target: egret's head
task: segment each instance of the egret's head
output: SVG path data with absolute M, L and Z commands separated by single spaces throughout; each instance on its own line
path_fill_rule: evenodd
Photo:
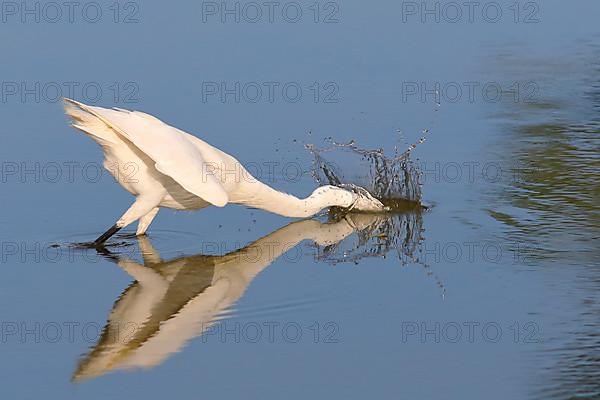
M 344 185 L 340 187 L 328 185 L 319 188 L 314 192 L 313 196 L 320 197 L 330 204 L 334 204 L 350 211 L 377 212 L 387 211 L 390 210 L 378 200 L 371 195 L 367 190 L 361 187 L 353 185 Z
M 352 210 L 368 212 L 376 212 L 389 211 L 389 207 L 384 206 L 384 204 L 380 201 L 374 197 L 365 189 L 359 186 L 353 185 L 343 185 L 342 188 L 349 191 L 354 195 L 354 199 L 353 204 L 348 208 Z

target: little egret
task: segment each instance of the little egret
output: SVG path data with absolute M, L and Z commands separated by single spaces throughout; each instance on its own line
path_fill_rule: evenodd
M 301 199 L 289 194 L 277 191 L 256 179 L 233 157 L 192 135 L 173 127 L 146 113 L 115 108 L 109 109 L 86 105 L 70 99 L 65 99 L 65 111 L 72 120 L 72 126 L 82 131 L 101 145 L 105 157 L 104 166 L 114 177 L 120 185 L 136 197 L 135 201 L 113 226 L 95 240 L 94 245 L 99 246 L 121 229 L 138 220 L 137 236 L 144 234 L 161 207 L 183 210 L 201 209 L 210 205 L 222 207 L 229 203 L 233 203 L 261 209 L 288 217 L 309 217 L 328 207 L 335 206 L 363 211 L 385 211 L 383 204 L 363 190 L 351 190 L 330 185 L 319 187 L 307 198 Z

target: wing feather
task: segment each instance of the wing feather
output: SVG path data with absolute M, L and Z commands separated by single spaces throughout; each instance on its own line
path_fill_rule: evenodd
M 162 173 L 171 177 L 186 190 L 216 206 L 222 207 L 228 203 L 228 195 L 222 183 L 215 173 L 219 166 L 209 163 L 198 148 L 188 140 L 185 133 L 148 114 L 120 109 L 107 109 L 83 104 L 70 99 L 65 99 L 65 101 L 96 117 L 117 133 L 132 143 L 154 161 L 156 169 Z M 77 123 L 82 123 L 80 118 Z

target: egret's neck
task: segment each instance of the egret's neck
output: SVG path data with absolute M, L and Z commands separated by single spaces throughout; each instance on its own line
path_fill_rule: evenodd
M 246 188 L 244 197 L 234 201 L 251 207 L 258 208 L 287 217 L 308 217 L 317 213 L 324 208 L 335 206 L 344 207 L 350 207 L 354 200 L 354 195 L 349 191 L 333 186 L 323 186 L 318 188 L 307 198 L 301 199 L 289 194 L 277 191 L 260 182 L 257 181 L 252 183 L 251 187 Z

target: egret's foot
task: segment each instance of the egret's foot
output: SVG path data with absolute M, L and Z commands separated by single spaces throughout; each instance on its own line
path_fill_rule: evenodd
M 103 248 L 105 247 L 104 244 L 99 244 L 101 245 L 96 244 L 96 242 L 76 242 L 78 243 L 74 243 L 71 245 L 78 249 L 94 249 Z

